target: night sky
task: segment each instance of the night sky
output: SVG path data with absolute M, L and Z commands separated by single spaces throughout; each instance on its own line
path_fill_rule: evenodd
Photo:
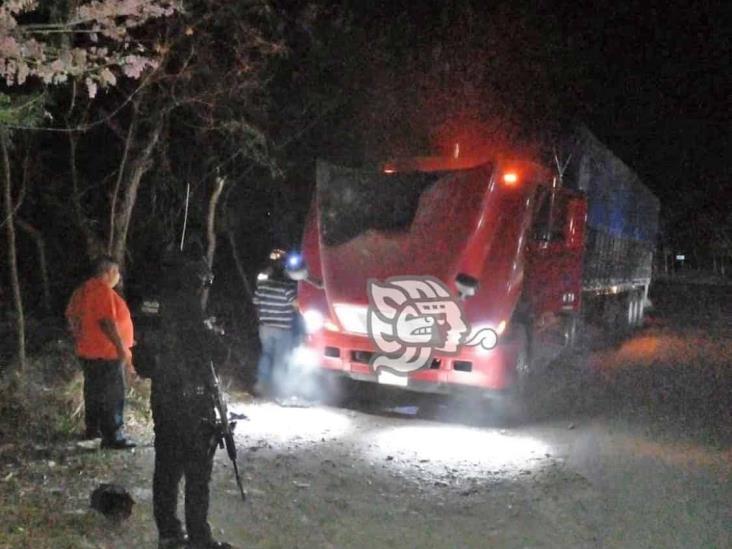
M 589 124 L 624 160 L 632 166 L 662 199 L 665 207 L 672 208 L 675 201 L 684 202 L 683 194 L 702 194 L 718 200 L 729 182 L 729 171 L 726 157 L 729 150 L 729 39 L 723 35 L 721 3 L 697 2 L 663 2 L 654 7 L 643 2 L 615 2 L 595 14 L 586 9 L 581 12 L 564 11 L 565 31 L 579 62 L 587 68 L 587 81 L 582 83 Z
M 372 24 L 379 25 L 398 17 L 424 37 L 421 47 L 430 47 L 436 20 L 447 10 L 459 10 L 471 5 L 474 17 L 488 20 L 487 32 L 505 32 L 505 41 L 516 40 L 509 50 L 519 63 L 534 62 L 542 66 L 554 88 L 547 92 L 553 94 L 621 158 L 634 169 L 662 201 L 666 213 L 672 218 L 690 211 L 720 206 L 729 194 L 729 171 L 726 159 L 730 146 L 729 119 L 729 38 L 723 33 L 723 2 L 688 1 L 662 2 L 627 1 L 606 3 L 488 3 L 459 0 L 410 2 L 405 0 L 394 0 L 390 2 L 374 2 L 362 7 Z

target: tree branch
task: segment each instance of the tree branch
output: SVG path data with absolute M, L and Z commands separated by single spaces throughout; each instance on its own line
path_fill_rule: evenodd
M 109 232 L 108 242 L 107 246 L 108 252 L 111 251 L 115 233 L 115 221 L 116 217 L 117 201 L 122 182 L 126 171 L 126 165 L 134 134 L 137 125 L 137 121 L 139 110 L 139 104 L 137 100 L 132 102 L 132 115 L 124 143 L 124 148 L 122 157 L 119 167 L 110 205 Z
M 213 261 L 216 248 L 216 238 L 215 225 L 216 207 L 226 182 L 225 178 L 218 176 L 215 181 L 215 185 L 209 201 L 207 217 L 206 219 L 207 225 L 207 247 L 206 260 L 209 268 L 213 268 Z M 204 312 L 206 310 L 209 294 L 209 289 L 205 288 L 201 297 L 201 307 Z
M 45 241 L 40 230 L 21 218 L 16 217 L 15 222 L 19 228 L 23 230 L 29 235 L 36 245 L 38 253 L 39 267 L 42 281 L 43 297 L 43 304 L 44 308 L 47 312 L 51 310 L 51 304 L 50 285 L 45 250 Z

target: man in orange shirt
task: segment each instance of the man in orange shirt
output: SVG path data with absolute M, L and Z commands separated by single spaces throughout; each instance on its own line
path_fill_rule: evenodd
M 119 266 L 111 257 L 104 257 L 97 261 L 94 276 L 86 281 L 73 293 L 66 310 L 66 316 L 75 341 L 75 351 L 81 362 L 84 374 L 84 390 L 86 438 L 95 438 L 101 434 L 103 448 L 121 449 L 135 447 L 134 443 L 125 438 L 122 431 L 123 421 L 125 386 L 123 366 L 133 373 L 131 348 L 134 343 L 133 326 L 129 309 L 124 300 L 113 288 L 120 282 Z

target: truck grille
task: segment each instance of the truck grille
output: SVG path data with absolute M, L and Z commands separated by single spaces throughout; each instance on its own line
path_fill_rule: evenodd
M 351 361 L 358 363 L 369 364 L 372 357 L 374 353 L 366 351 L 351 351 Z
M 340 349 L 336 347 L 325 347 L 324 351 L 324 355 L 327 357 L 334 358 L 339 358 L 340 356 Z
M 468 361 L 454 361 L 453 364 L 453 369 L 456 371 L 467 372 L 471 372 L 472 370 L 472 362 Z

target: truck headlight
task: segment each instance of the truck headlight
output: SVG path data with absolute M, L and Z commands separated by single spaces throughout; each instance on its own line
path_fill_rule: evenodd
M 303 313 L 303 318 L 306 332 L 310 334 L 316 332 L 320 330 L 324 327 L 325 320 L 324 315 L 320 312 L 311 308 Z

